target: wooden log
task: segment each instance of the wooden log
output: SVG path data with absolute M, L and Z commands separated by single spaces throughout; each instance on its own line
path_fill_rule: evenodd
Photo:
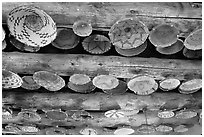
M 58 109 L 60 108 L 64 110 L 81 110 L 81 109 L 93 111 L 107 111 L 113 109 L 120 109 L 125 108 L 128 101 L 136 104 L 138 109 L 143 109 L 145 106 L 149 110 L 158 110 L 162 105 L 165 109 L 169 109 L 172 107 L 176 108 L 184 106 L 195 109 L 200 107 L 202 98 L 199 98 L 191 94 L 186 95 L 184 94 L 170 92 L 166 93 L 166 92 L 160 93 L 162 92 L 156 92 L 148 96 L 140 96 L 133 93 L 126 92 L 125 94 L 112 96 L 101 92 L 90 93 L 88 94 L 70 93 L 70 89 L 64 89 L 64 92 L 26 92 L 21 89 L 13 89 L 12 92 L 7 91 L 3 91 L 2 100 L 3 104 L 13 104 L 13 107 L 22 108 L 28 108 L 47 109 L 45 108 L 52 109 Z M 197 92 L 197 94 L 201 95 L 201 92 Z M 170 102 L 173 101 L 174 103 Z
M 123 17 L 136 17 L 147 25 L 150 30 L 155 26 L 162 23 L 171 23 L 175 25 L 179 30 L 181 34 L 179 35 L 184 37 L 188 36 L 191 32 L 202 25 L 202 9 L 201 5 L 197 4 L 189 3 L 178 3 L 174 2 L 169 3 L 165 2 L 155 3 L 147 3 L 137 2 L 133 3 L 123 2 L 122 3 L 118 2 L 104 2 L 78 3 L 74 2 L 70 3 L 56 2 L 55 3 L 49 2 L 39 3 L 41 2 L 15 2 L 9 3 L 6 2 L 2 3 L 3 23 L 5 23 L 9 12 L 13 9 L 18 6 L 25 5 L 32 5 L 38 7 L 48 13 L 58 25 L 65 26 L 71 28 L 75 21 L 80 20 L 85 20 L 90 21 L 94 29 L 100 30 L 104 30 L 108 31 L 113 24 L 118 20 Z
M 149 3 L 143 2 L 42 2 L 9 2 L 3 2 L 3 13 L 7 13 L 17 6 L 26 5 L 30 5 L 38 7 L 50 14 L 62 13 L 65 12 L 64 14 L 70 13 L 68 14 L 73 15 L 80 15 L 81 13 L 88 15 L 96 13 L 106 12 L 102 14 L 106 14 L 109 10 L 110 14 L 128 14 L 132 13 L 140 15 L 153 16 L 171 17 L 192 18 L 202 18 L 202 4 L 197 3 L 181 2 L 147 2 Z
M 37 71 L 43 71 L 41 70 L 50 71 L 56 73 L 62 76 L 70 76 L 76 73 L 80 73 L 88 75 L 91 77 L 101 74 L 107 74 L 112 75 L 118 78 L 131 78 L 138 75 L 142 74 L 146 74 L 155 77 L 155 79 L 160 80 L 166 78 L 176 78 L 180 80 L 186 80 L 194 78 L 201 78 L 202 74 L 202 60 L 187 60 L 169 59 L 147 58 L 142 58 L 136 57 L 130 58 L 114 56 L 98 56 L 79 54 L 40 54 L 30 53 L 8 52 L 2 52 L 2 68 L 12 71 L 19 74 L 32 74 Z

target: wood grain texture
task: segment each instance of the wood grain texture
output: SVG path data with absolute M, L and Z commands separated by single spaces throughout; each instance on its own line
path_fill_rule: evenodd
M 10 11 L 16 7 L 22 5 L 32 5 L 38 7 L 48 13 L 54 20 L 58 26 L 66 26 L 71 28 L 73 23 L 78 20 L 85 20 L 90 21 L 94 29 L 108 31 L 113 24 L 118 20 L 125 17 L 136 17 L 147 25 L 150 30 L 155 26 L 162 23 L 172 23 L 178 28 L 180 32 L 180 36 L 186 37 L 194 30 L 202 26 L 202 9 L 201 5 L 187 2 L 180 3 L 176 2 L 152 3 L 152 2 L 147 3 L 139 2 L 129 3 L 131 2 L 89 2 L 91 3 L 85 2 L 65 2 L 67 3 L 59 2 L 46 2 L 42 3 L 38 2 L 14 2 L 10 3 L 4 2 L 2 5 L 2 15 L 3 23 L 6 23 L 7 16 Z
M 84 109 L 82 110 L 102 111 L 106 111 L 114 109 L 120 109 L 125 108 L 127 102 L 135 103 L 136 107 L 139 109 L 147 108 L 147 110 L 159 110 L 162 106 L 168 109 L 185 107 L 194 109 L 198 109 L 202 104 L 202 97 L 196 97 L 203 93 L 199 91 L 194 94 L 189 94 L 187 95 L 174 92 L 155 92 L 148 96 L 143 96 L 137 95 L 133 93 L 127 92 L 125 94 L 112 96 L 98 91 L 93 93 L 85 94 L 74 93 L 69 89 L 67 88 L 60 92 L 47 92 L 43 90 L 37 90 L 40 92 L 26 92 L 21 89 L 13 89 L 11 92 L 4 90 L 2 96 L 2 104 L 12 104 L 14 108 L 23 108 L 50 109 L 54 109 L 52 108 L 58 109 L 60 108 L 64 110 L 79 110 Z
M 79 73 L 86 74 L 92 77 L 96 76 L 100 74 L 109 74 L 114 76 L 118 78 L 131 78 L 138 75 L 142 74 L 146 74 L 154 77 L 154 78 L 159 80 L 164 78 L 168 78 L 172 77 L 181 80 L 186 80 L 194 78 L 202 78 L 202 60 L 187 60 L 169 59 L 147 58 L 133 57 L 131 58 L 115 56 L 98 56 L 79 54 L 41 54 L 31 53 L 9 52 L 2 52 L 2 68 L 21 74 L 33 74 L 34 72 L 44 70 L 53 72 L 58 74 L 62 76 L 70 76 L 73 74 Z

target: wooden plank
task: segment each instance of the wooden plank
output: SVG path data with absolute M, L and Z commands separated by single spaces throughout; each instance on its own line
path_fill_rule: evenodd
M 69 76 L 75 73 L 81 73 L 89 75 L 91 77 L 101 74 L 109 74 L 114 76 L 118 78 L 131 78 L 137 75 L 144 74 L 151 75 L 156 79 L 160 79 L 172 77 L 181 80 L 185 80 L 195 78 L 202 78 L 202 60 L 187 60 L 169 59 L 147 58 L 133 57 L 131 58 L 115 56 L 98 56 L 79 54 L 42 54 L 30 53 L 8 52 L 2 52 L 2 68 L 7 69 L 20 74 L 32 74 L 37 71 L 44 70 L 53 72 L 58 74 L 62 76 Z
M 150 30 L 155 26 L 162 23 L 172 23 L 178 28 L 180 32 L 180 36 L 185 37 L 191 33 L 195 28 L 201 27 L 202 23 L 202 7 L 194 4 L 190 3 L 166 3 L 168 2 L 160 3 L 139 3 L 137 2 L 133 3 L 123 2 L 121 3 L 117 2 L 113 3 L 109 2 L 89 3 L 74 3 L 66 2 L 68 3 L 57 2 L 53 3 L 49 2 L 50 3 L 30 2 L 15 2 L 9 3 L 6 2 L 2 3 L 3 23 L 6 23 L 7 16 L 10 11 L 14 8 L 21 5 L 32 5 L 38 7 L 48 13 L 54 20 L 58 26 L 66 26 L 71 28 L 73 23 L 78 20 L 83 19 L 81 20 L 86 20 L 91 22 L 94 29 L 108 31 L 113 24 L 118 20 L 124 17 L 136 17 L 147 25 Z

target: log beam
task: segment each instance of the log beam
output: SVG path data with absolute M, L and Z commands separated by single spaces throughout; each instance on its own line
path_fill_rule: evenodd
M 23 5 L 31 5 L 39 8 L 47 12 L 47 13 L 51 15 L 55 13 L 63 14 L 67 14 L 67 13 L 71 14 L 69 15 L 80 16 L 81 13 L 84 13 L 81 15 L 87 15 L 99 13 L 103 14 L 107 14 L 108 10 L 110 14 L 112 14 L 121 15 L 130 13 L 138 15 L 162 17 L 193 18 L 202 18 L 202 4 L 197 3 L 183 2 L 147 2 L 149 3 L 143 2 L 42 2 L 10 2 L 3 2 L 3 13 L 7 13 L 16 7 Z
M 137 95 L 133 93 L 127 92 L 125 94 L 112 96 L 98 91 L 94 93 L 86 94 L 73 93 L 69 88 L 65 88 L 60 92 L 48 92 L 41 89 L 40 92 L 26 92 L 21 89 L 12 89 L 12 92 L 4 90 L 2 96 L 2 104 L 11 104 L 15 108 L 25 108 L 30 109 L 28 108 L 47 109 L 45 108 L 52 109 L 58 109 L 60 108 L 64 110 L 79 110 L 84 109 L 82 110 L 97 111 L 104 112 L 113 109 L 122 109 L 126 107 L 127 102 L 135 103 L 135 107 L 142 110 L 144 107 L 148 110 L 159 110 L 162 105 L 166 109 L 179 108 L 184 106 L 193 109 L 199 109 L 202 105 L 202 91 L 195 92 L 197 93 L 187 95 L 174 92 L 167 92 L 169 93 L 161 92 L 155 92 L 148 96 L 143 96 Z
M 41 54 L 31 53 L 9 52 L 2 52 L 2 68 L 21 74 L 32 74 L 36 72 L 36 71 L 40 71 L 44 70 L 53 72 L 58 74 L 62 76 L 70 76 L 75 73 L 81 73 L 89 75 L 91 77 L 101 74 L 109 74 L 114 76 L 118 78 L 131 78 L 138 75 L 143 74 L 151 75 L 152 76 L 159 80 L 165 78 L 173 77 L 181 80 L 185 80 L 195 78 L 202 78 L 202 60 L 187 60 L 169 59 L 147 58 L 133 57 L 131 58 L 115 56 L 98 56 L 79 54 Z

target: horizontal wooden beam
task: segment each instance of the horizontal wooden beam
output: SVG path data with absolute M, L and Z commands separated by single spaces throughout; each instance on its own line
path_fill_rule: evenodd
M 28 108 L 47 109 L 58 109 L 60 108 L 64 110 L 79 110 L 84 109 L 82 110 L 99 111 L 107 111 L 113 109 L 124 109 L 128 102 L 136 103 L 136 107 L 139 109 L 147 108 L 147 110 L 159 110 L 162 106 L 166 109 L 180 108 L 184 106 L 188 108 L 197 109 L 202 105 L 202 100 L 201 91 L 195 92 L 197 93 L 187 95 L 174 92 L 155 92 L 148 96 L 143 96 L 137 95 L 129 91 L 121 95 L 115 95 L 113 96 L 106 94 L 99 90 L 95 92 L 87 94 L 83 94 L 75 93 L 69 89 L 65 87 L 64 89 L 58 92 L 49 92 L 45 90 L 41 89 L 40 92 L 27 92 L 21 89 L 4 90 L 2 96 L 2 104 L 12 104 L 14 108 L 25 108 L 30 109 Z
M 79 14 L 86 15 L 94 15 L 94 14 L 103 16 L 109 13 L 111 15 L 124 15 L 133 14 L 146 16 L 167 17 L 188 18 L 198 18 L 202 19 L 202 4 L 197 3 L 183 2 L 129 2 L 42 2 L 4 2 L 2 3 L 3 7 L 3 13 L 7 13 L 17 6 L 26 5 L 32 5 L 40 8 L 45 11 L 49 14 L 65 14 L 69 13 L 70 15 L 79 16 L 81 15 Z
M 91 22 L 94 29 L 108 31 L 113 24 L 118 20 L 125 17 L 136 17 L 147 25 L 150 30 L 155 26 L 162 23 L 172 23 L 177 27 L 180 32 L 180 36 L 185 37 L 189 35 L 192 31 L 202 26 L 202 9 L 201 4 L 183 3 L 173 2 L 169 3 L 165 2 L 156 3 L 148 3 L 136 2 L 132 3 L 126 2 L 93 2 L 90 3 L 86 2 L 65 2 L 67 3 L 59 2 L 45 2 L 43 3 L 39 2 L 2 2 L 2 15 L 3 23 L 6 23 L 8 13 L 13 9 L 18 6 L 23 5 L 32 5 L 38 7 L 48 13 L 54 20 L 58 26 L 65 26 L 71 28 L 73 23 L 78 20 L 82 19 Z
M 89 75 L 91 77 L 101 74 L 109 74 L 114 76 L 118 78 L 131 78 L 138 75 L 142 74 L 146 74 L 155 77 L 155 79 L 160 79 L 172 77 L 181 80 L 185 80 L 195 78 L 202 78 L 202 60 L 189 60 L 167 59 L 149 58 L 133 57 L 129 58 L 125 57 L 113 56 L 100 56 L 80 54 L 41 54 L 31 53 L 9 52 L 2 52 L 2 68 L 7 69 L 20 74 L 32 74 L 38 71 L 44 70 L 53 72 L 58 74 L 62 76 L 70 76 L 76 73 L 81 73 Z

